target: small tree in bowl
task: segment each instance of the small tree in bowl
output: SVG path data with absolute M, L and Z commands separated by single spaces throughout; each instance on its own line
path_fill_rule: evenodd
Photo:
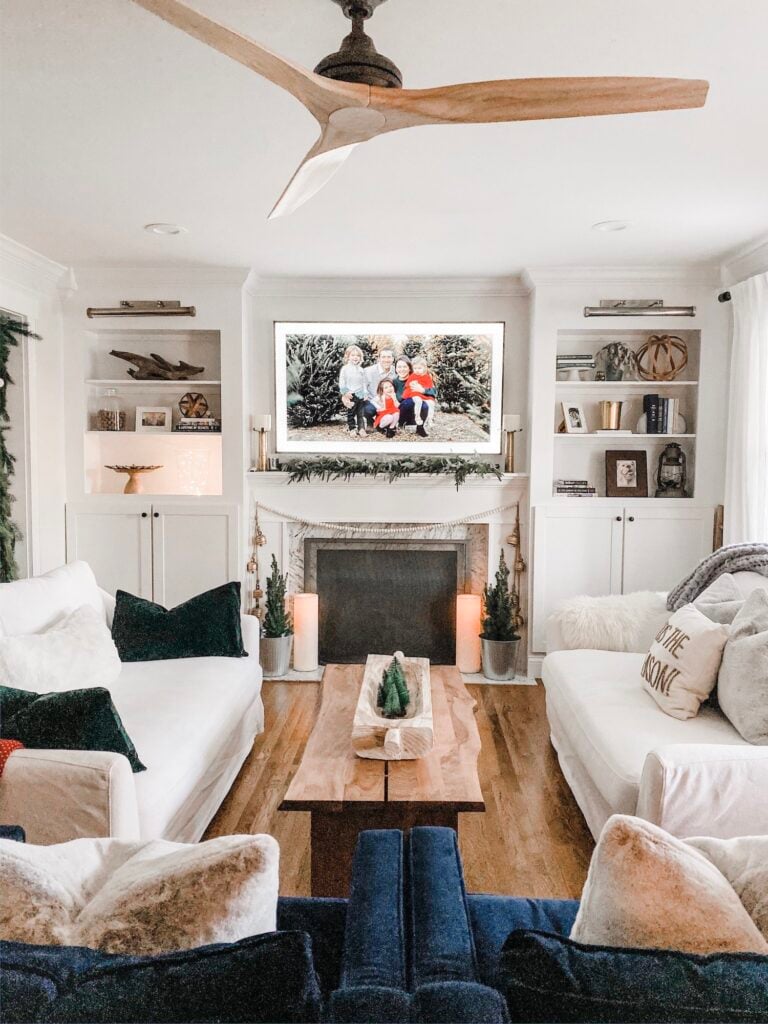
M 287 575 L 280 574 L 275 555 L 271 561 L 271 572 L 266 583 L 265 613 L 261 629 L 260 652 L 260 661 L 265 678 L 273 678 L 285 675 L 289 668 L 293 637 L 293 623 L 286 607 Z
M 509 570 L 502 550 L 493 586 L 486 584 L 483 591 L 483 613 L 481 639 L 483 674 L 487 678 L 497 680 L 505 680 L 514 678 L 517 653 L 520 637 L 515 628 L 515 621 L 518 605 L 518 597 L 513 588 L 509 587 Z

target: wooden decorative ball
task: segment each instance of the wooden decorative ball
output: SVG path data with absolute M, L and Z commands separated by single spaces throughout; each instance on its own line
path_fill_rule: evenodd
M 190 393 L 185 394 L 181 399 L 178 406 L 182 416 L 188 418 L 200 418 L 206 416 L 209 410 L 209 405 L 204 395 L 200 393 Z
M 637 368 L 641 379 L 649 381 L 672 381 L 681 373 L 688 363 L 688 350 L 685 341 L 678 336 L 664 335 L 651 335 L 637 352 Z

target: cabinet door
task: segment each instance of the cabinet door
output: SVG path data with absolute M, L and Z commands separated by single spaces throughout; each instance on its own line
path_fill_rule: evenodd
M 89 563 L 101 588 L 114 595 L 118 588 L 148 599 L 152 599 L 152 582 L 151 505 L 139 504 L 128 506 L 123 502 L 112 504 L 100 503 L 69 503 L 66 509 L 66 561 L 84 560 Z
M 235 505 L 199 506 L 154 504 L 152 510 L 152 533 L 154 601 L 170 608 L 200 593 L 240 577 L 238 551 L 238 509 Z
M 678 584 L 712 549 L 713 508 L 635 508 L 625 508 L 623 576 L 623 594 L 641 590 L 666 591 Z
M 535 509 L 534 522 L 533 597 L 533 619 L 532 640 L 534 653 L 545 651 L 546 620 L 561 600 L 578 595 L 603 595 L 621 592 L 621 553 L 623 517 L 620 509 L 600 508 L 556 508 L 541 505 Z

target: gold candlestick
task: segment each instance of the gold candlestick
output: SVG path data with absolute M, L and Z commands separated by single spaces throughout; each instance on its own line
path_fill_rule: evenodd
M 254 417 L 253 430 L 258 433 L 257 472 L 265 472 L 269 469 L 268 462 L 268 434 L 271 429 L 271 415 L 267 414 Z

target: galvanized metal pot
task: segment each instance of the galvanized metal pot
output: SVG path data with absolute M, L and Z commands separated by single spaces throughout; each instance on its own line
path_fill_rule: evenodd
M 482 668 L 484 677 L 494 680 L 509 680 L 514 678 L 519 643 L 519 639 L 508 641 L 493 641 L 481 637 Z
M 274 678 L 285 676 L 289 669 L 293 642 L 293 633 L 286 636 L 274 638 L 260 638 L 260 662 L 265 678 Z

